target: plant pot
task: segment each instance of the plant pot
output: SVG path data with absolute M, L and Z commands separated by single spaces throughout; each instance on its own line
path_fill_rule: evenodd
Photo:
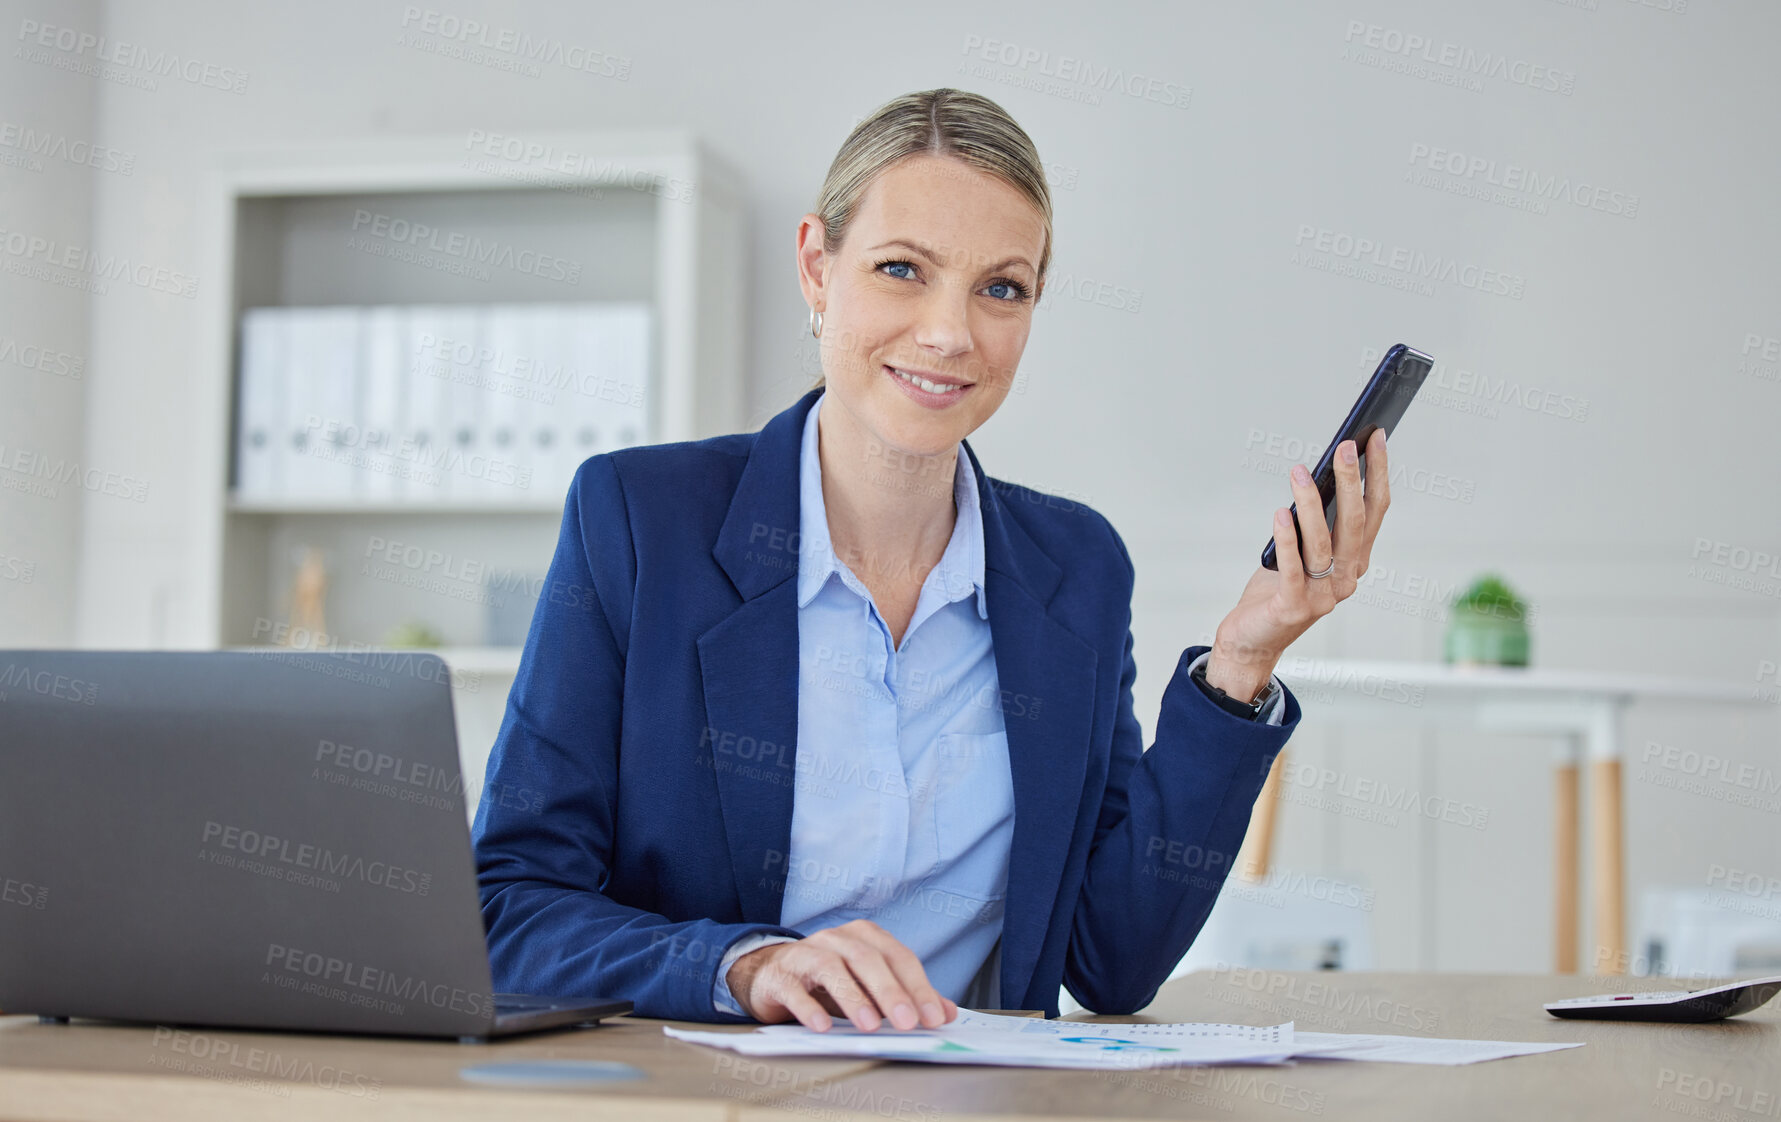
M 1445 660 L 1450 663 L 1468 663 L 1524 667 L 1529 664 L 1530 638 L 1527 624 L 1520 614 L 1456 607 L 1452 613 L 1445 637 Z

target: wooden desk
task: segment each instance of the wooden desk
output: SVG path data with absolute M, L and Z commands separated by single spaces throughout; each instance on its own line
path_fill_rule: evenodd
M 0 1116 L 10 1119 L 429 1119 L 513 1117 L 652 1119 L 891 1119 L 930 1122 L 951 1118 L 1286 1118 L 1414 1120 L 1761 1118 L 1781 1115 L 1781 1009 L 1770 1006 L 1744 1017 L 1705 1026 L 1629 1025 L 1555 1020 L 1539 1009 L 1542 1001 L 1617 988 L 1615 980 L 1581 977 L 1275 973 L 1242 970 L 1200 972 L 1169 982 L 1141 1021 L 1295 1022 L 1303 1030 L 1587 1043 L 1584 1048 L 1458 1067 L 1305 1060 L 1286 1067 L 1234 1066 L 1105 1073 L 865 1062 L 751 1059 L 666 1039 L 656 1021 L 617 1018 L 603 1028 L 478 1047 L 405 1041 L 232 1032 L 194 1033 L 180 1052 L 168 1030 L 90 1025 L 43 1026 L 28 1018 L 0 1018 Z M 633 1064 L 646 1074 L 642 1080 L 569 1090 L 531 1090 L 467 1084 L 459 1069 L 487 1061 L 531 1058 L 592 1059 Z M 210 1045 L 263 1050 L 259 1069 L 212 1061 L 212 1073 L 192 1070 Z M 336 1090 L 319 1074 L 324 1066 L 351 1073 Z
M 1299 1030 L 1525 1041 L 1583 1041 L 1583 1048 L 1456 1067 L 1334 1061 L 1301 1061 L 1289 1067 L 1229 1066 L 1104 1073 L 978 1068 L 970 1078 L 952 1078 L 909 1064 L 885 1064 L 841 1084 L 863 1112 L 877 1103 L 915 1102 L 910 1119 L 979 1115 L 1055 1119 L 1107 1118 L 1346 1119 L 1464 1122 L 1471 1119 L 1674 1119 L 1701 1105 L 1712 1109 L 1700 1117 L 1766 1117 L 1695 1099 L 1699 1082 L 1736 1087 L 1748 1104 L 1762 1093 L 1773 1110 L 1781 1090 L 1781 1009 L 1766 1007 L 1755 1014 L 1711 1025 L 1625 1025 L 1553 1019 L 1539 1007 L 1548 999 L 1637 987 L 1645 979 L 1490 975 L 1289 973 L 1238 970 L 1198 972 L 1170 981 L 1141 1018 L 1105 1018 L 1079 1014 L 1070 1019 L 1271 1023 L 1293 1020 Z M 806 1110 L 842 1106 L 840 1087 L 821 1098 L 811 1095 L 775 1100 L 768 1107 Z M 743 1111 L 748 1122 L 776 1117 L 769 1109 Z
M 76 1022 L 68 1025 L 40 1025 L 35 1017 L 0 1017 L 0 1119 L 108 1119 L 174 1122 L 189 1120 L 356 1120 L 525 1118 L 529 1122 L 596 1118 L 672 1122 L 729 1122 L 737 1104 L 768 1102 L 795 1089 L 818 1089 L 877 1065 L 868 1060 L 765 1062 L 669 1039 L 660 1030 L 664 1022 L 621 1016 L 596 1029 L 547 1033 L 483 1045 L 377 1038 L 196 1029 L 188 1030 Z M 618 1062 L 640 1068 L 645 1078 L 564 1089 L 519 1088 L 472 1083 L 459 1076 L 463 1068 L 492 1062 L 540 1059 Z

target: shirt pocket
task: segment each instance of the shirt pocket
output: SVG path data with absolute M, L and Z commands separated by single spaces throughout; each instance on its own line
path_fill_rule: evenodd
M 938 737 L 934 825 L 938 860 L 931 882 L 940 889 L 977 900 L 999 900 L 1005 896 L 1015 810 L 1008 742 L 1005 730 L 989 733 L 948 733 Z

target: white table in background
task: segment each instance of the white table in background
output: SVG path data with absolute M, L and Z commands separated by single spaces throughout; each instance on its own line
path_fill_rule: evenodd
M 1647 700 L 1733 706 L 1770 704 L 1755 686 L 1661 676 L 1557 669 L 1451 665 L 1442 663 L 1341 660 L 1288 656 L 1276 671 L 1318 718 L 1357 723 L 1462 724 L 1485 731 L 1562 736 L 1567 748 L 1555 781 L 1555 969 L 1561 973 L 1575 973 L 1579 959 L 1579 778 L 1582 762 L 1588 761 L 1591 830 L 1589 844 L 1595 948 L 1590 968 L 1596 973 L 1626 973 L 1621 712 L 1631 703 Z M 1265 872 L 1278 784 L 1278 760 L 1260 804 L 1256 866 Z

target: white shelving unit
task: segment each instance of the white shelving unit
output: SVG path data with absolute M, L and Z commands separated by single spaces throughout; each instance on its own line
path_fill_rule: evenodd
M 526 599 L 528 585 L 545 575 L 560 522 L 566 477 L 499 501 L 241 501 L 230 491 L 238 329 L 242 309 L 259 306 L 645 301 L 653 318 L 648 419 L 635 444 L 693 439 L 744 428 L 743 348 L 745 220 L 737 175 L 684 132 L 626 132 L 527 136 L 526 142 L 551 156 L 531 163 L 487 157 L 459 136 L 236 153 L 208 176 L 203 275 L 221 281 L 198 294 L 204 358 L 194 375 L 211 412 L 192 421 L 210 490 L 193 500 L 204 542 L 200 631 L 221 648 L 266 643 L 270 625 L 286 620 L 296 551 L 318 547 L 329 560 L 328 630 L 344 644 L 376 643 L 396 622 L 425 622 L 445 638 L 447 662 L 510 679 L 518 651 L 486 645 L 487 620 L 498 596 Z M 431 268 L 399 253 L 368 253 L 350 241 L 368 213 L 537 249 L 580 263 L 577 282 L 513 270 L 484 270 L 481 277 Z M 378 561 L 390 542 L 417 547 L 443 564 L 389 566 Z

